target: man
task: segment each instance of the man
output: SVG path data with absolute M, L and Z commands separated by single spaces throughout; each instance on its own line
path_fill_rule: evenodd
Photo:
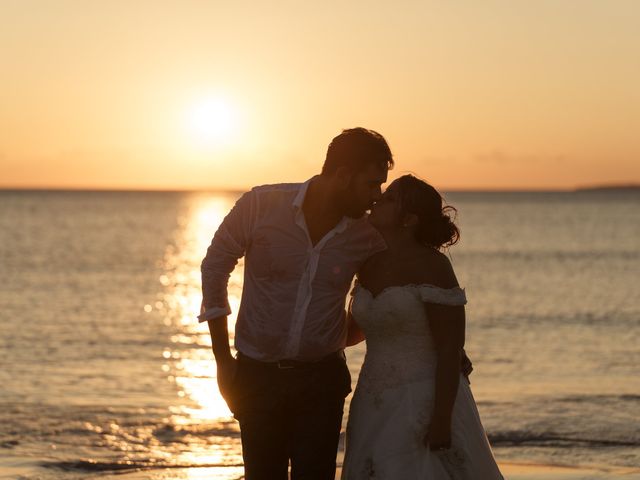
M 285 480 L 290 461 L 292 479 L 335 479 L 336 455 L 345 397 L 352 389 L 343 351 L 346 344 L 345 298 L 355 274 L 367 258 L 386 247 L 379 233 L 368 224 L 364 214 L 381 195 L 381 186 L 394 162 L 388 144 L 379 133 L 362 128 L 345 130 L 332 140 L 320 175 L 300 184 L 281 184 L 256 187 L 242 196 L 220 226 L 202 263 L 203 306 L 200 321 L 208 321 L 217 368 L 219 389 L 240 424 L 246 480 Z M 230 352 L 226 317 L 230 312 L 226 296 L 228 277 L 242 255 L 245 259 L 244 287 L 235 332 L 236 360 Z

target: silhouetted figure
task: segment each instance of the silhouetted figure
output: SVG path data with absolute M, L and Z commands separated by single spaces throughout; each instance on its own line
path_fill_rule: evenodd
M 382 233 L 388 248 L 370 258 L 359 272 L 350 307 L 349 345 L 366 338 L 367 352 L 351 405 L 347 429 L 345 458 L 342 474 L 342 480 L 389 479 L 467 480 L 502 480 L 483 429 L 469 385 L 459 368 L 464 357 L 466 293 L 460 288 L 449 259 L 440 250 L 457 242 L 460 232 L 448 213 L 453 207 L 443 206 L 442 197 L 433 187 L 411 175 L 406 175 L 393 182 L 373 208 L 368 220 Z
M 246 480 L 286 480 L 289 460 L 293 479 L 334 479 L 337 449 L 345 396 L 351 391 L 351 380 L 343 352 L 346 345 L 345 299 L 355 274 L 369 257 L 387 248 L 383 238 L 363 215 L 381 196 L 381 187 L 393 162 L 388 144 L 380 134 L 362 127 L 344 131 L 331 141 L 321 174 L 303 183 L 281 184 L 256 187 L 242 196 L 219 227 L 202 263 L 203 304 L 200 319 L 209 323 L 220 391 L 240 424 Z M 230 353 L 227 325 L 227 281 L 238 260 L 245 256 L 244 288 L 235 331 L 236 360 Z

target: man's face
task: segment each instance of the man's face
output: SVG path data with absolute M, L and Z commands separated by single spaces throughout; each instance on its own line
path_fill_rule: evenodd
M 400 228 L 402 216 L 402 211 L 399 193 L 399 187 L 397 182 L 392 182 L 386 190 L 379 201 L 377 201 L 373 207 L 369 216 L 369 221 L 373 226 L 379 230 L 386 230 Z
M 355 173 L 352 177 L 344 197 L 344 207 L 346 216 L 354 218 L 358 218 L 362 216 L 373 206 L 374 202 L 381 198 L 381 187 L 387 180 L 387 168 L 374 165 L 369 165 L 365 170 Z

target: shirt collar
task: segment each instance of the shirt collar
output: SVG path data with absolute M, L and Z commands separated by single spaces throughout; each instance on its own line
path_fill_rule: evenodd
M 298 192 L 293 201 L 292 206 L 297 209 L 301 210 L 308 188 L 312 180 L 318 176 L 314 176 L 309 179 L 303 183 L 300 184 Z
M 299 213 L 302 213 L 302 206 L 307 192 L 310 184 L 318 175 L 312 177 L 303 183 L 300 184 L 298 192 L 293 200 L 292 205 Z M 337 234 L 343 231 L 352 223 L 357 219 L 355 219 L 344 215 L 334 228 Z

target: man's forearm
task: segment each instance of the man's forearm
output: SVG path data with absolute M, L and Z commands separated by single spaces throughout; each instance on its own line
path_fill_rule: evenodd
M 227 320 L 227 316 L 212 319 L 208 321 L 208 324 L 212 342 L 212 349 L 217 363 L 223 363 L 226 361 L 234 359 L 232 358 L 229 342 L 229 338 Z
M 233 411 L 232 400 L 233 396 L 232 389 L 233 383 L 237 370 L 237 361 L 231 356 L 226 315 L 209 320 L 208 323 L 212 341 L 212 349 L 215 357 L 217 370 L 216 374 L 218 387 L 222 396 L 228 404 L 229 408 Z

